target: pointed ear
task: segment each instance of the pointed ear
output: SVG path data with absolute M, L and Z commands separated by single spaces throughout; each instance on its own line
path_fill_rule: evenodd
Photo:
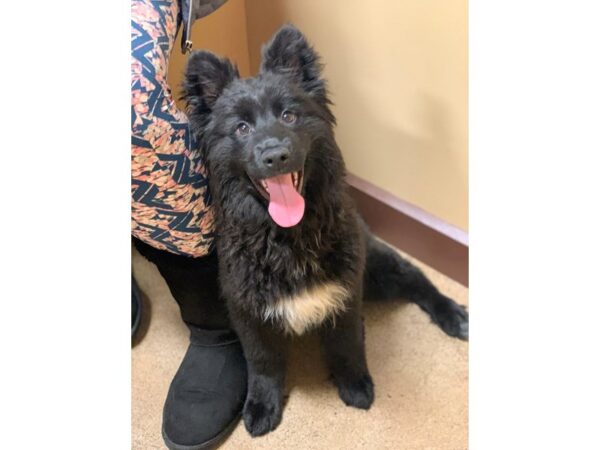
M 237 68 L 227 59 L 222 59 L 207 51 L 195 51 L 189 56 L 184 74 L 181 99 L 185 100 L 190 120 L 195 129 L 208 122 L 208 116 L 217 100 L 225 88 L 233 81 L 240 77 Z
M 328 104 L 325 81 L 321 78 L 322 68 L 319 56 L 310 45 L 303 34 L 293 25 L 287 24 L 282 27 L 267 44 L 263 45 L 261 72 L 269 72 L 287 74 L 293 77 L 307 93 Z

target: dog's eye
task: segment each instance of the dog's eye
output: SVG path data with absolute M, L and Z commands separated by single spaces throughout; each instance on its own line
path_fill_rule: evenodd
M 290 111 L 286 110 L 281 114 L 281 120 L 282 118 L 283 122 L 290 124 L 295 122 L 297 119 L 297 115 Z
M 242 122 L 238 124 L 236 128 L 236 133 L 241 136 L 244 136 L 249 134 L 251 130 L 250 126 L 246 123 L 244 122 Z

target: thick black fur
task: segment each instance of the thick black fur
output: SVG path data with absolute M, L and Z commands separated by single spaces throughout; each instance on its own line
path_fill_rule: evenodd
M 243 413 L 246 428 L 255 437 L 277 428 L 282 416 L 287 340 L 281 323 L 264 321 L 265 307 L 281 298 L 294 296 L 305 288 L 329 281 L 342 285 L 351 293 L 346 300 L 346 309 L 332 320 L 325 320 L 319 328 L 326 360 L 341 398 L 348 405 L 368 410 L 374 399 L 374 386 L 366 364 L 361 308 L 363 299 L 405 298 L 419 305 L 449 335 L 466 339 L 468 334 L 468 316 L 464 308 L 440 293 L 420 271 L 370 234 L 357 213 L 344 179 L 345 167 L 332 130 L 335 123 L 317 55 L 297 28 L 287 25 L 282 28 L 264 48 L 262 66 L 258 77 L 241 80 L 232 63 L 206 52 L 194 52 L 189 59 L 183 88 L 193 129 L 202 139 L 216 215 L 220 286 L 229 310 L 230 319 L 242 342 L 249 369 L 248 394 Z M 269 139 L 287 147 L 291 153 L 289 171 L 304 169 L 302 194 L 307 203 L 303 220 L 293 228 L 281 228 L 274 223 L 267 211 L 267 203 L 249 178 L 275 175 L 259 163 L 261 144 Z M 292 124 L 281 122 L 283 111 L 292 111 L 298 119 Z M 251 131 L 240 136 L 239 126 L 243 121 Z

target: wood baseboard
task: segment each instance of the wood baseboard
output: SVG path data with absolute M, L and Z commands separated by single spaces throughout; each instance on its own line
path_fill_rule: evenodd
M 367 181 L 349 173 L 347 180 L 360 213 L 375 235 L 401 250 L 413 256 L 451 278 L 468 287 L 468 233 L 450 224 L 411 204 L 400 199 Z

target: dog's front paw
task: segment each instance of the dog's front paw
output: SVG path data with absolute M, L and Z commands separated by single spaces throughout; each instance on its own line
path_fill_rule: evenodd
M 272 431 L 278 426 L 281 421 L 282 415 L 282 402 L 276 398 L 279 396 L 273 396 L 263 395 L 262 398 L 253 397 L 249 396 L 244 406 L 243 413 L 243 418 L 245 426 L 248 432 L 254 437 L 260 436 Z
M 432 317 L 434 320 L 446 334 L 464 340 L 468 340 L 469 334 L 469 316 L 468 312 L 464 306 L 458 304 L 451 299 L 447 299 L 435 307 L 434 317 Z
M 335 382 L 338 388 L 339 395 L 346 405 L 366 410 L 370 408 L 374 400 L 374 386 L 371 378 L 368 373 L 359 378 L 354 380 L 337 379 Z

